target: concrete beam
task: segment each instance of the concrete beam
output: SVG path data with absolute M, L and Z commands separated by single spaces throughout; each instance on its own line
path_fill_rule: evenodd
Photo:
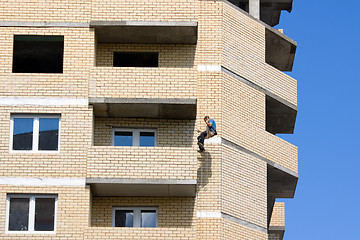
M 87 178 L 85 183 L 91 186 L 92 194 L 95 196 L 162 196 L 172 196 L 183 197 L 185 196 L 194 197 L 196 192 L 196 188 L 197 180 L 187 180 L 165 179 L 115 179 L 93 178 Z
M 258 19 L 260 19 L 260 0 L 249 0 L 249 14 Z
M 279 24 L 280 15 L 282 10 L 287 10 L 285 11 L 291 12 L 292 10 L 293 0 L 260 0 L 260 14 L 260 19 L 271 26 L 275 26 L 275 25 Z
M 197 22 L 183 21 L 91 21 L 89 26 L 95 28 L 97 39 L 99 43 L 128 43 L 157 44 L 197 44 Z
M 89 98 L 89 104 L 93 105 L 94 113 L 96 117 L 115 117 L 138 118 L 172 119 L 196 119 L 196 99 L 181 99 L 143 98 L 139 99 L 135 98 Z

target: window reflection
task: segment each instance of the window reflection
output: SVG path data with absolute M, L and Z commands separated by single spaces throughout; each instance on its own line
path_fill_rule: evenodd
M 37 198 L 35 204 L 35 231 L 53 231 L 54 229 L 54 223 L 55 203 L 55 199 L 53 198 Z
M 132 146 L 133 144 L 133 136 L 132 132 L 118 131 L 114 133 L 114 146 Z
M 140 132 L 140 146 L 155 146 L 155 133 L 153 132 Z
M 33 140 L 33 118 L 14 118 L 13 143 L 13 150 L 32 150 Z
M 115 213 L 115 227 L 133 227 L 133 211 L 131 210 L 116 210 Z
M 10 201 L 9 223 L 9 230 L 12 231 L 28 231 L 29 210 L 29 198 L 11 198 Z
M 59 123 L 59 119 L 57 118 L 40 118 L 39 121 L 39 145 L 38 149 L 41 150 L 58 150 L 58 143 Z
M 156 211 L 154 210 L 142 210 L 141 213 L 141 227 L 156 227 Z

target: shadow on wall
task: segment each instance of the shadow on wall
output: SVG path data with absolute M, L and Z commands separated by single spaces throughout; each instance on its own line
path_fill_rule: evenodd
M 198 184 L 197 187 L 198 187 L 197 192 L 201 189 L 198 188 L 202 188 L 205 187 L 208 183 L 212 175 L 212 171 L 211 167 L 212 163 L 212 158 L 210 153 L 206 151 L 198 155 L 198 161 L 200 161 L 200 167 L 198 168 L 197 175 Z

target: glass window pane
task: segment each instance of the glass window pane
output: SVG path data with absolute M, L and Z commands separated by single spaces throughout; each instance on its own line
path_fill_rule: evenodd
M 133 211 L 131 210 L 116 210 L 115 213 L 115 227 L 133 227 Z
M 13 136 L 13 150 L 32 150 L 33 132 L 33 119 L 31 118 L 14 118 L 13 121 L 14 125 Z
M 155 146 L 155 133 L 153 132 L 140 132 L 140 146 Z
M 57 118 L 40 118 L 39 121 L 39 149 L 37 150 L 58 150 L 58 143 L 59 123 L 59 119 Z
M 133 139 L 133 135 L 132 132 L 120 131 L 116 131 L 114 135 L 114 146 L 132 146 Z
M 156 211 L 154 210 L 142 210 L 141 213 L 141 227 L 156 227 Z
M 36 198 L 35 205 L 35 231 L 54 231 L 54 226 L 55 202 L 55 198 Z
M 29 198 L 11 198 L 10 201 L 9 223 L 9 231 L 28 231 L 29 209 Z

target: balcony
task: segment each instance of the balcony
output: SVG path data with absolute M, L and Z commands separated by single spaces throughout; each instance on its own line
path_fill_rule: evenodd
M 273 208 L 272 215 L 271 213 L 271 218 L 268 230 L 269 230 L 269 234 L 272 238 L 270 239 L 282 240 L 284 235 L 285 229 L 285 203 L 281 202 L 276 202 Z
M 193 68 L 141 68 L 127 67 L 123 68 L 107 67 L 94 67 L 91 73 L 89 102 L 94 106 L 94 112 L 96 117 L 127 117 L 150 118 L 175 119 L 195 119 L 196 115 L 197 73 Z
M 265 47 L 265 59 L 266 63 L 267 63 L 281 71 L 292 71 L 297 45 L 296 42 L 285 35 L 280 31 L 272 28 L 266 25 L 265 30 L 265 38 L 266 42 Z
M 185 21 L 171 21 L 173 22 L 165 21 L 91 21 L 89 26 L 95 28 L 95 32 L 99 43 L 114 43 L 137 44 L 197 44 L 197 22 Z
M 84 239 L 90 239 L 95 240 L 97 239 L 102 240 L 105 238 L 128 239 L 130 238 L 136 240 L 136 239 L 141 240 L 145 239 L 152 240 L 165 240 L 170 239 L 185 240 L 189 240 L 196 239 L 196 230 L 193 228 L 121 228 L 99 227 L 87 227 L 84 232 Z
M 102 146 L 93 146 L 88 150 L 87 173 L 86 183 L 91 185 L 93 196 L 195 196 L 195 192 L 197 173 L 197 164 L 196 151 L 189 147 L 124 147 Z

